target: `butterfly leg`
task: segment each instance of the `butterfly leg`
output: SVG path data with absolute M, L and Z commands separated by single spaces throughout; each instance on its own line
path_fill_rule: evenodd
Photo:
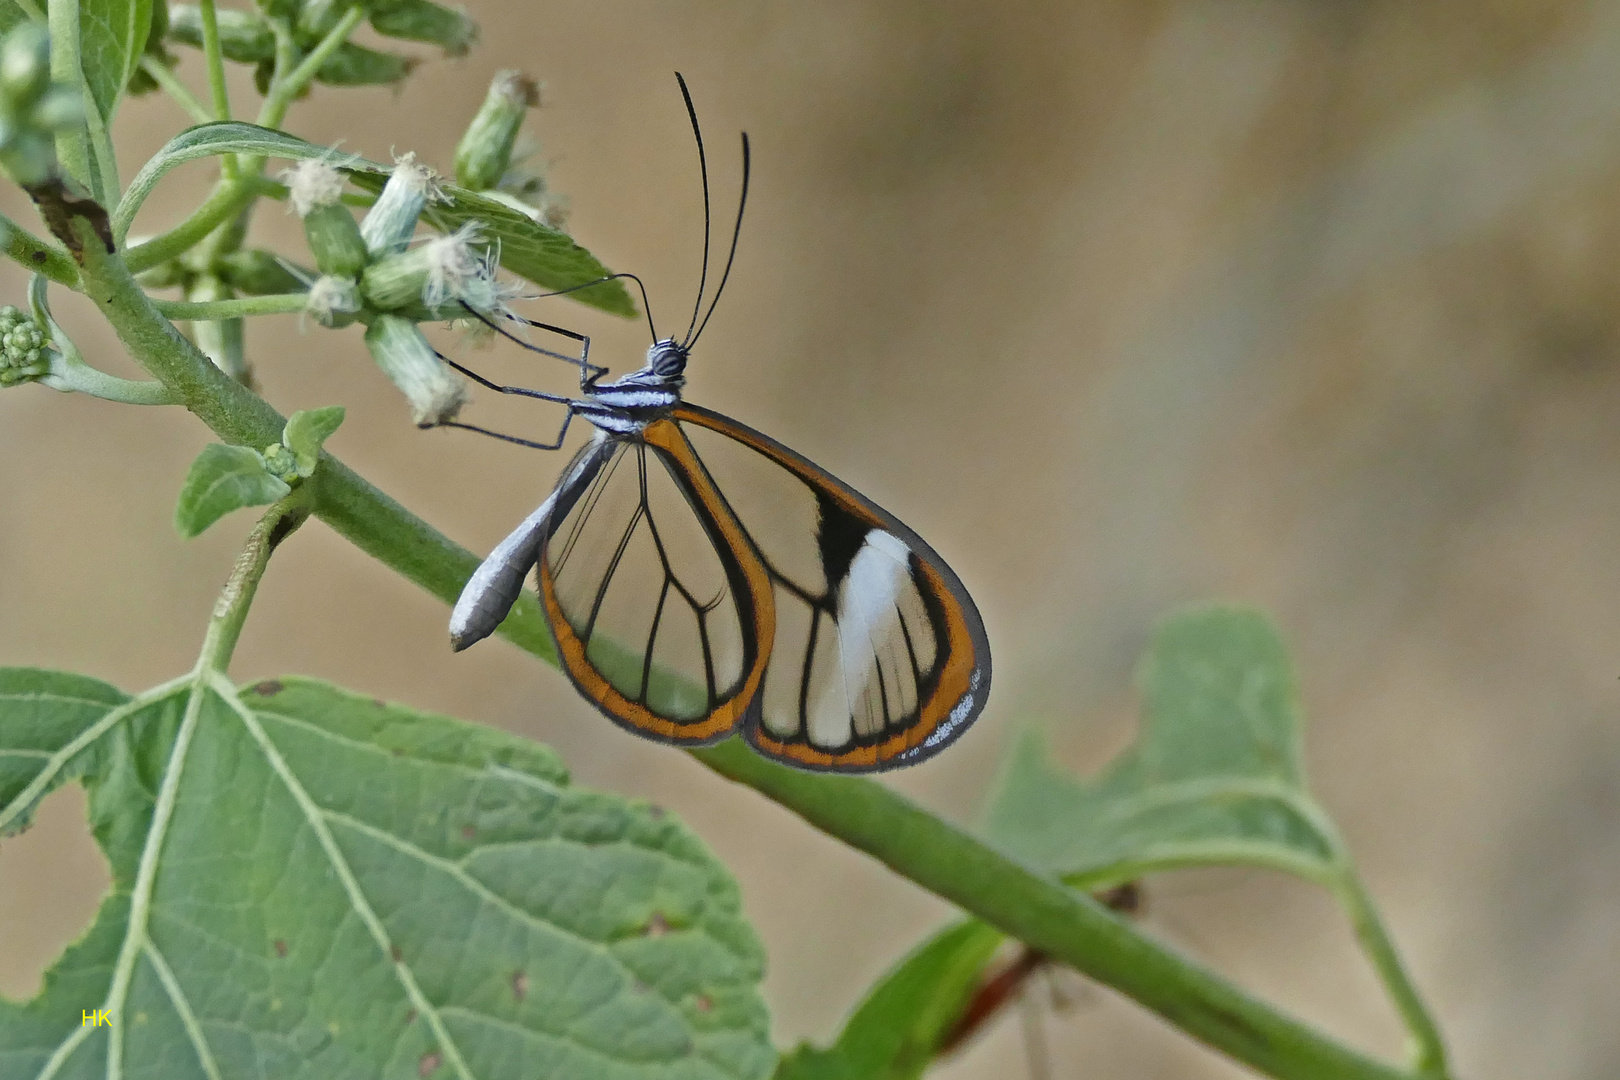
M 474 425 L 449 420 L 419 425 L 424 428 L 439 427 L 453 427 L 476 432 L 527 447 L 545 450 L 554 450 L 560 448 L 574 414 L 576 402 L 566 396 L 520 387 L 503 385 L 488 379 L 440 353 L 435 354 L 449 366 L 488 389 L 504 394 L 517 395 L 564 404 L 567 409 L 555 440 L 549 444 L 498 432 Z
M 555 450 L 561 447 L 574 414 L 573 409 L 569 408 L 565 415 L 555 440 L 550 443 L 527 439 L 456 421 L 444 421 L 421 425 L 423 427 L 449 427 L 472 431 L 529 448 L 544 450 Z
M 581 354 L 577 357 L 541 347 L 521 339 L 463 301 L 462 305 L 470 314 L 492 330 L 528 351 L 560 360 L 578 367 L 581 374 L 580 385 L 582 391 L 589 392 L 598 378 L 609 370 L 605 367 L 590 363 L 588 359 L 590 340 L 588 336 L 557 326 L 528 319 L 508 313 L 505 317 L 515 322 L 532 327 L 549 331 L 581 343 Z

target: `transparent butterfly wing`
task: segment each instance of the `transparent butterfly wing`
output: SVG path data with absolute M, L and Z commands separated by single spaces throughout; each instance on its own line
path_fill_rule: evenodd
M 583 694 L 617 722 L 659 740 L 688 745 L 716 741 L 737 727 L 758 692 L 772 630 L 768 580 L 732 517 L 672 423 L 654 423 L 639 437 L 599 436 L 587 468 L 573 468 L 556 494 L 557 507 L 546 525 L 538 559 L 539 589 L 564 668 Z
M 953 572 L 924 541 L 895 518 L 812 463 L 760 433 L 719 414 L 683 402 L 673 413 L 702 465 L 744 529 L 769 578 L 775 628 L 759 698 L 743 730 L 758 751 L 801 768 L 851 772 L 873 771 L 914 763 L 937 753 L 962 733 L 982 709 L 989 689 L 990 662 L 986 634 L 973 602 Z

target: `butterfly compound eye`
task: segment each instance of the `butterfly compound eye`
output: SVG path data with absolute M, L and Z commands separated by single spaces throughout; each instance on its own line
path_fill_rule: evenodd
M 670 339 L 665 339 L 657 342 L 650 348 L 648 362 L 653 371 L 660 376 L 671 377 L 683 374 L 689 353 L 680 343 Z

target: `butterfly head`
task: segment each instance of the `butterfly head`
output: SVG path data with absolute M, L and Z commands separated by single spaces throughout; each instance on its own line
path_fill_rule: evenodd
M 649 348 L 645 370 L 663 379 L 674 382 L 684 382 L 684 372 L 689 354 L 688 346 L 669 337 L 654 342 Z

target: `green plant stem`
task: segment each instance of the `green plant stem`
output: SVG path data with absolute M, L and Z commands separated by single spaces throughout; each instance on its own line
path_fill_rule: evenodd
M 198 321 L 212 321 L 269 314 L 300 313 L 305 310 L 307 293 L 292 293 L 242 297 L 216 301 L 195 302 L 153 299 L 155 308 L 168 318 Z
M 168 66 L 149 56 L 144 56 L 140 62 L 142 70 L 149 76 L 197 123 L 211 123 L 215 118 L 205 105 L 197 99 Z
M 214 0 L 199 0 L 203 37 L 203 49 L 206 61 L 213 106 L 213 119 L 224 121 L 232 118 L 223 64 L 223 55 L 218 30 Z
M 1359 1054 L 1254 999 L 1212 972 L 1152 941 L 1088 897 L 1019 864 L 878 783 L 862 778 L 807 774 L 767 761 L 736 739 L 691 752 L 700 762 L 730 779 L 751 786 L 816 826 L 997 928 L 1135 999 L 1188 1033 L 1271 1076 L 1292 1080 L 1397 1078 L 1410 1075 Z
M 1424 1004 L 1378 914 L 1375 904 L 1365 890 L 1347 855 L 1340 855 L 1345 868 L 1339 879 L 1331 885 L 1336 897 L 1349 916 L 1355 935 L 1391 997 L 1409 1033 L 1412 1044 L 1412 1065 L 1417 1072 L 1434 1077 L 1448 1077 L 1448 1062 L 1443 1039 L 1433 1018 Z
M 273 504 L 252 530 L 216 602 L 196 669 L 199 675 L 226 672 L 259 582 L 276 547 L 303 523 L 309 515 L 308 498 L 295 488 L 293 493 Z
M 278 72 L 262 106 L 257 123 L 262 127 L 279 128 L 291 103 L 313 80 L 320 69 L 354 31 L 366 14 L 364 6 L 358 4 L 348 9 L 339 21 L 307 55 L 289 73 Z
M 80 54 L 79 0 L 49 0 L 47 7 L 47 20 L 51 43 L 51 73 L 53 81 L 79 88 L 84 95 L 86 113 L 96 108 L 85 90 Z M 87 129 L 74 125 L 60 130 L 56 136 L 57 157 L 64 171 L 100 199 L 99 176 L 91 167 Z
M 0 225 L 4 230 L 6 255 L 33 272 L 41 273 L 53 281 L 76 290 L 80 289 L 78 268 L 66 251 L 39 239 L 1 214 Z
M 178 256 L 204 240 L 217 228 L 241 212 L 258 195 L 257 185 L 244 179 L 221 183 L 203 204 L 182 223 L 169 231 L 128 250 L 125 260 L 130 270 L 137 273 Z
M 190 743 L 201 718 L 203 705 L 209 693 L 218 693 L 213 681 L 227 668 L 258 585 L 275 547 L 307 517 L 308 512 L 296 494 L 273 505 L 251 532 L 216 602 L 190 682 L 186 706 L 164 770 L 131 893 L 126 933 L 115 964 L 104 1007 L 110 1019 L 106 1076 L 110 1080 L 120 1080 L 123 1071 L 125 1007 L 137 960 L 148 941 L 148 924 L 161 854 L 173 814 Z
M 1038 875 L 868 779 L 803 774 L 768 761 L 734 741 L 694 753 L 704 764 L 761 792 L 827 832 L 1019 939 L 1041 948 L 1124 992 L 1220 1050 L 1284 1080 L 1410 1080 L 1412 1075 L 1349 1050 L 1154 942 L 1055 880 Z M 87 291 L 134 356 L 227 442 L 259 447 L 278 440 L 284 421 L 271 406 L 215 368 L 156 311 L 117 256 L 87 244 L 82 274 Z M 453 601 L 478 560 L 326 454 L 311 481 L 314 513 L 363 549 L 447 603 Z M 526 594 L 501 627 L 503 635 L 537 655 L 551 658 L 549 637 L 533 597 Z M 80 236 L 94 240 L 88 226 L 79 222 Z

